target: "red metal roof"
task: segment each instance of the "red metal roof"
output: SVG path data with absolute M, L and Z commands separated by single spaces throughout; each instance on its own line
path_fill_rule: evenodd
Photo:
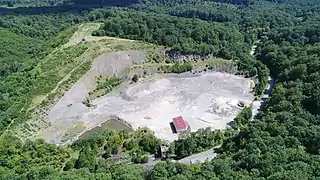
M 178 116 L 178 117 L 173 118 L 173 123 L 177 131 L 182 130 L 183 130 L 189 126 L 188 122 L 183 119 L 182 116 Z

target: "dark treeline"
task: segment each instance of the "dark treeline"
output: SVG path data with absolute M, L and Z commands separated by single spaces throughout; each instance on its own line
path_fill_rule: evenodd
M 96 4 L 113 6 L 118 5 L 127 5 L 144 2 L 140 0 L 0 0 L 0 4 L 4 5 L 8 5 L 9 7 L 20 6 L 58 6 L 69 4 L 79 5 L 84 4 Z M 236 4 L 243 4 L 248 5 L 253 0 L 208 0 L 208 1 L 225 3 Z M 182 1 L 180 0 L 154 0 L 152 1 L 160 4 L 177 3 L 175 4 L 182 3 Z
M 310 0 L 306 1 L 296 0 L 266 0 L 274 3 L 281 3 L 295 5 L 319 5 L 320 3 L 320 1 L 318 0 Z
M 69 0 L 69 2 L 67 1 L 65 1 L 72 4 L 97 4 L 113 6 L 118 5 L 127 5 L 134 4 L 139 2 L 139 0 L 89 0 L 91 1 L 87 0 Z
M 320 123 L 319 119 L 320 105 L 320 73 L 319 11 L 316 11 L 318 1 L 298 1 L 294 0 L 270 2 L 255 1 L 247 6 L 232 4 L 218 4 L 207 2 L 200 5 L 193 0 L 167 3 L 169 1 L 146 1 L 131 6 L 132 10 L 124 9 L 98 9 L 74 13 L 29 15 L 25 16 L 12 14 L 0 16 L 0 74 L 0 115 L 1 131 L 2 133 L 13 120 L 23 122 L 27 119 L 24 107 L 32 100 L 29 95 L 35 85 L 44 83 L 38 73 L 37 65 L 42 62 L 43 57 L 55 47 L 63 44 L 73 31 L 64 31 L 70 27 L 81 22 L 96 21 L 105 22 L 105 27 L 100 33 L 110 35 L 143 40 L 173 47 L 177 52 L 222 54 L 237 61 L 239 68 L 248 72 L 251 76 L 268 74 L 268 70 L 264 69 L 266 65 L 277 82 L 270 98 L 255 121 L 248 121 L 249 113 L 244 112 L 235 119 L 236 130 L 225 139 L 221 149 L 223 153 L 211 162 L 190 166 L 168 162 L 159 163 L 149 171 L 138 165 L 116 164 L 105 161 L 106 158 L 125 150 L 130 152 L 131 160 L 135 163 L 145 162 L 148 153 L 154 153 L 159 142 L 152 133 L 142 133 L 128 139 L 126 133 L 120 134 L 111 133 L 104 136 L 80 141 L 69 147 L 58 147 L 40 140 L 21 142 L 18 138 L 4 136 L 0 138 L 0 179 L 112 179 L 117 180 L 164 179 L 168 180 L 201 179 L 230 179 L 307 180 L 320 178 Z M 183 140 L 177 141 L 174 150 L 177 155 L 183 157 L 211 147 L 226 137 L 216 132 L 202 130 Z M 249 48 L 257 38 L 260 39 L 256 53 L 256 60 L 249 56 Z M 216 7 L 219 11 L 206 14 L 209 7 Z M 262 84 L 258 91 L 263 91 L 266 79 L 258 79 Z M 69 53 L 64 51 L 60 59 L 67 59 L 64 55 Z M 188 66 L 180 70 L 189 70 Z M 71 56 L 79 54 L 71 52 Z M 307 6 L 312 3 L 316 6 Z M 166 34 L 161 34 L 161 29 Z M 81 48 L 77 51 L 82 52 Z
M 41 39 L 48 40 L 52 38 L 58 34 L 58 33 L 67 28 L 84 21 L 80 16 L 76 16 L 71 14 L 61 14 L 57 15 L 47 14 L 49 15 L 41 16 L 37 15 L 25 16 L 21 15 L 17 16 L 13 15 L 5 15 L 0 17 L 0 27 L 6 28 L 13 32 L 18 34 L 22 34 L 29 37 Z

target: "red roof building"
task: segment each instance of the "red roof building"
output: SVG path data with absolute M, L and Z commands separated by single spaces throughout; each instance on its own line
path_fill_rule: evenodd
M 178 116 L 178 117 L 173 118 L 173 123 L 177 132 L 179 132 L 187 130 L 187 129 L 189 126 L 188 122 L 183 119 L 182 116 Z

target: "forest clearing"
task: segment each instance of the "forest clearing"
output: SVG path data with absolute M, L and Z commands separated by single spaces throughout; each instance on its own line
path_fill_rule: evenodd
M 86 45 L 87 49 L 77 58 L 80 63 L 60 80 L 57 86 L 41 101 L 34 105 L 38 107 L 32 120 L 27 122 L 29 130 L 40 118 L 43 125 L 37 125 L 32 136 L 39 138 L 43 138 L 48 142 L 58 144 L 72 143 L 83 133 L 106 122 L 113 116 L 121 118 L 135 129 L 147 127 L 154 131 L 156 136 L 164 140 L 172 141 L 177 139 L 178 135 L 173 133 L 169 126 L 173 117 L 181 115 L 189 121 L 192 131 L 208 127 L 215 129 L 226 129 L 229 124 L 240 110 L 237 104 L 240 100 L 248 104 L 255 98 L 251 95 L 252 83 L 247 79 L 226 73 L 217 73 L 209 71 L 199 73 L 211 63 L 213 67 L 224 63 L 227 68 L 231 70 L 233 65 L 222 59 L 201 61 L 192 63 L 195 69 L 193 74 L 189 72 L 179 75 L 160 75 L 164 72 L 158 72 L 161 67 L 165 71 L 173 65 L 169 63 L 150 63 L 149 54 L 154 51 L 147 50 L 155 46 L 130 40 L 105 37 L 94 37 L 90 34 L 100 27 L 100 23 L 87 23 L 80 25 L 66 44 L 61 47 L 63 49 Z M 103 92 L 107 90 L 102 89 L 102 94 L 96 93 L 95 89 L 100 81 L 108 77 L 118 77 L 126 80 L 121 85 L 109 94 Z M 59 87 L 70 80 L 71 74 L 85 62 L 87 67 L 77 76 L 79 80 L 75 79 L 64 88 Z M 147 77 L 134 84 L 130 85 L 131 77 L 136 73 Z M 48 102 L 48 96 L 56 93 L 59 89 L 63 89 Z M 93 100 L 91 94 L 97 94 Z M 43 106 L 38 106 L 44 102 L 47 103 Z M 132 51 L 128 49 L 142 49 Z M 130 51 L 122 51 L 127 49 Z
M 142 0 L 0 0 L 0 179 L 58 180 L 160 180 L 229 180 L 233 179 L 272 180 L 313 180 L 320 177 L 320 80 L 320 30 L 320 0 Z

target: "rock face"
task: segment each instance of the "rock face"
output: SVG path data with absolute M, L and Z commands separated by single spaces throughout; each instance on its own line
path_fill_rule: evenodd
M 169 55 L 167 52 L 165 55 L 173 59 L 175 63 L 176 62 L 192 61 L 197 60 L 195 61 L 205 59 L 211 58 L 215 57 L 212 55 L 208 55 L 204 57 L 199 55 Z
M 43 138 L 49 142 L 58 144 L 61 143 L 61 138 L 65 132 L 73 126 L 75 122 L 84 120 L 78 115 L 84 112 L 89 112 L 93 109 L 84 106 L 82 102 L 88 97 L 90 91 L 94 90 L 95 86 L 96 77 L 103 76 L 111 76 L 115 75 L 120 76 L 126 69 L 134 64 L 139 64 L 145 62 L 146 56 L 143 51 L 122 51 L 120 52 L 110 53 L 102 55 L 98 57 L 93 61 L 91 69 L 77 81 L 77 82 L 53 107 L 49 112 L 45 120 L 49 124 L 51 124 L 51 126 L 43 131 L 39 136 Z M 95 115 L 101 118 L 107 118 L 102 114 L 100 115 Z

